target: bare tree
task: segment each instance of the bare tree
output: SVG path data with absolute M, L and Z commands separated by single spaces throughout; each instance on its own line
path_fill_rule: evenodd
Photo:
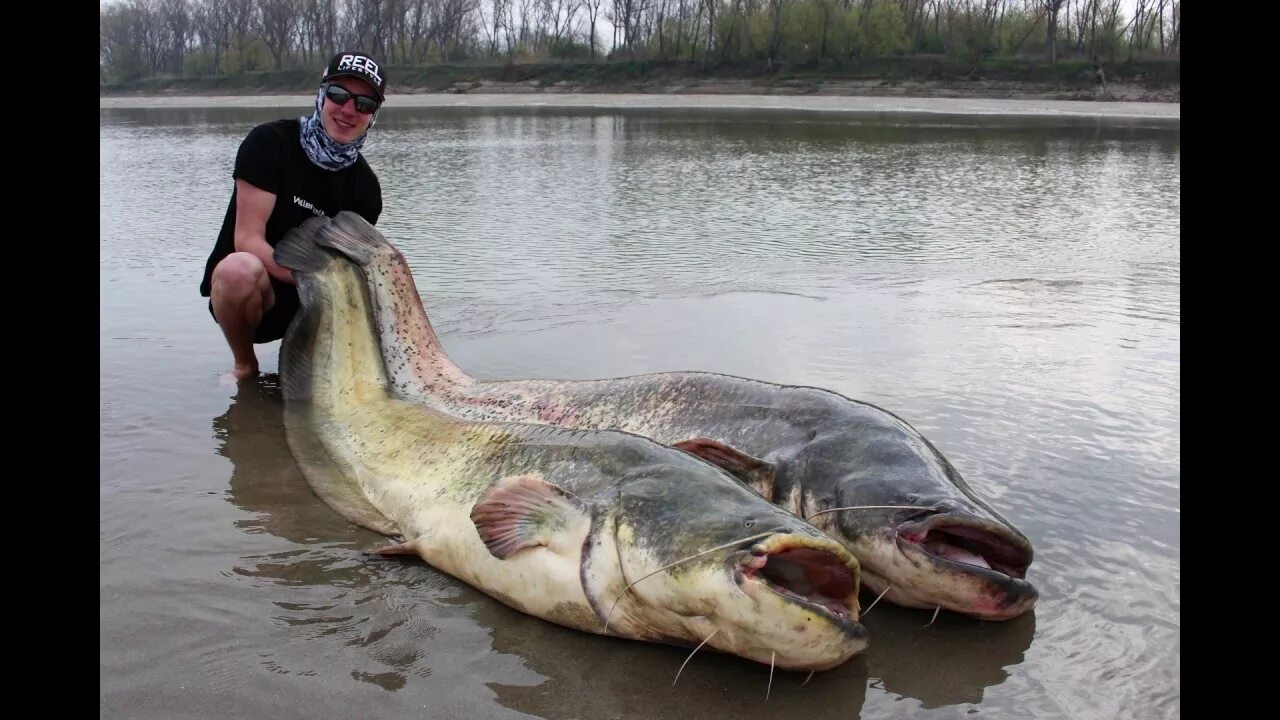
M 639 35 L 639 30 L 643 16 L 648 7 L 649 0 L 613 0 L 613 10 L 611 19 L 615 27 L 615 33 L 620 30 L 622 35 L 621 47 L 629 57 L 635 57 L 635 45 Z M 615 37 L 615 51 L 618 44 Z
M 135 1 L 103 7 L 100 13 L 100 63 L 104 77 L 120 81 L 134 80 L 147 74 L 150 70 L 146 65 L 142 50 L 142 27 L 144 20 L 142 16 L 146 11 L 145 7 Z
M 518 18 L 519 31 L 517 47 L 530 49 L 534 48 L 532 21 L 534 16 L 536 0 L 514 0 L 514 4 L 508 6 L 518 10 Z
M 1046 42 L 1051 64 L 1056 66 L 1057 52 L 1057 44 L 1058 14 L 1065 0 L 1042 0 L 1043 6 L 1047 17 Z
M 926 5 L 926 0 L 900 0 L 901 11 L 907 26 L 907 34 L 912 40 L 912 46 L 917 47 L 922 46 L 925 29 L 925 22 L 928 16 Z M 823 3 L 823 47 L 825 52 L 826 36 L 826 28 L 829 23 L 830 8 L 827 3 Z M 820 52 L 820 60 L 823 52 Z
M 227 3 L 216 0 L 205 0 L 193 9 L 193 27 L 203 49 L 211 54 L 213 73 L 222 72 L 222 59 L 230 47 L 232 34 L 231 9 Z
M 1155 12 L 1158 28 L 1158 34 L 1160 54 L 1163 55 L 1172 50 L 1172 45 L 1166 45 L 1165 22 L 1164 23 L 1166 5 L 1168 0 L 1160 0 L 1159 5 Z M 1177 9 L 1178 4 L 1175 0 L 1172 4 L 1172 11 L 1174 18 L 1174 23 L 1176 23 Z M 1171 30 L 1173 26 L 1171 23 Z
M 176 74 L 181 74 L 183 70 L 183 61 L 189 50 L 194 35 L 192 13 L 187 0 L 159 0 L 155 8 L 160 33 L 166 46 L 161 51 L 161 67 L 166 71 Z
M 155 74 L 163 71 L 163 60 L 168 43 L 167 32 L 159 15 L 157 0 L 132 0 L 138 11 L 136 15 L 137 23 L 137 36 L 142 54 L 143 61 L 149 73 Z
M 506 13 L 505 7 L 511 0 L 492 0 L 490 6 L 492 16 L 482 25 L 489 48 L 487 54 L 491 57 L 498 55 L 498 45 L 504 18 Z
M 292 40 L 300 20 L 301 0 L 258 0 L 262 31 L 261 37 L 274 61 L 276 69 L 284 69 L 292 50 Z
M 401 19 L 401 61 L 408 63 L 420 63 L 426 60 L 430 42 L 434 37 L 434 28 L 431 22 L 431 10 L 428 6 L 426 0 L 407 0 L 403 8 L 403 15 Z M 442 3 L 433 3 L 434 6 Z
M 335 37 L 338 13 L 334 0 L 302 0 L 298 32 L 300 40 L 298 44 L 304 59 L 308 64 L 313 64 L 318 60 L 327 61 L 332 53 L 338 50 L 336 37 Z
M 548 42 L 548 47 L 552 47 L 559 42 L 571 36 L 575 18 L 582 5 L 584 0 L 539 0 L 538 17 L 538 23 L 541 33 L 546 35 Z
M 706 10 L 707 16 L 707 23 L 708 29 L 707 34 L 706 53 L 704 56 L 704 65 L 709 60 L 710 54 L 715 48 L 716 44 L 715 34 L 716 32 L 716 11 L 720 3 L 719 0 L 703 0 L 703 5 Z
M 231 41 L 231 49 L 243 56 L 246 51 L 248 42 L 257 37 L 260 31 L 260 15 L 257 10 L 254 0 L 225 0 L 224 8 L 226 13 L 226 19 L 229 24 Z
M 589 31 L 590 35 L 589 40 L 591 55 L 593 61 L 596 57 L 596 27 L 602 0 L 582 0 L 584 5 L 589 19 Z
M 434 20 L 429 32 L 439 50 L 441 62 L 448 62 L 452 54 L 466 42 L 466 36 L 475 31 L 471 24 L 480 15 L 478 0 L 431 0 L 434 11 Z
M 103 81 L 161 73 L 246 71 L 270 65 L 287 68 L 325 58 L 337 50 L 359 47 L 392 64 L 443 62 L 502 55 L 512 64 L 520 54 L 535 58 L 560 55 L 569 44 L 583 42 L 595 60 L 606 52 L 598 36 L 603 18 L 614 25 L 613 51 L 622 59 L 657 58 L 704 63 L 764 59 L 770 67 L 797 60 L 821 62 L 899 50 L 936 52 L 935 40 L 949 56 L 965 55 L 977 64 L 988 54 L 1014 55 L 1043 31 L 1049 63 L 1068 55 L 1139 58 L 1144 53 L 1178 57 L 1180 42 L 1180 0 L 108 0 L 101 10 L 100 63 Z M 852 36 L 842 28 L 846 20 L 860 25 Z M 1132 17 L 1120 17 L 1128 2 L 1134 3 Z M 193 53 L 201 53 L 198 63 L 188 62 Z
M 657 35 L 658 57 L 662 59 L 666 58 L 665 47 L 665 38 L 664 23 L 667 17 L 667 8 L 668 0 L 654 0 L 655 6 L 655 17 L 652 30 L 649 34 L 651 38 L 655 31 Z
M 782 15 L 785 3 L 785 0 L 769 0 L 770 7 L 773 15 L 773 29 L 771 35 L 768 51 L 768 63 L 770 67 L 776 63 L 780 62 L 779 54 L 782 38 Z
M 372 53 L 378 53 L 374 44 L 376 39 L 374 31 L 380 20 L 382 0 L 344 0 L 341 12 L 345 29 L 337 38 L 339 44 L 347 48 L 361 48 Z
M 517 25 L 515 3 L 519 0 L 506 0 L 505 5 L 506 14 L 502 21 L 506 32 L 508 63 L 513 63 L 519 40 L 516 30 Z

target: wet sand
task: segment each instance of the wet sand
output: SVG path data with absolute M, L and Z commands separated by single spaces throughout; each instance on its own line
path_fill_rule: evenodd
M 1164 103 L 978 98 L 909 98 L 821 96 L 734 95 L 585 94 L 410 94 L 388 97 L 386 108 L 588 109 L 717 110 L 777 110 L 852 115 L 875 115 L 1000 116 L 1024 119 L 1045 118 L 1067 118 L 1141 121 L 1166 125 L 1180 125 L 1180 103 Z M 100 98 L 100 108 L 308 107 L 314 98 L 309 95 L 224 95 L 112 96 Z

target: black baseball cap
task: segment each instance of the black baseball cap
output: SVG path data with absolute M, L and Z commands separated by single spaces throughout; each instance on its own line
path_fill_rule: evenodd
M 386 78 L 380 63 L 367 53 L 356 51 L 345 51 L 335 54 L 326 67 L 322 79 L 322 83 L 338 77 L 353 77 L 361 79 L 368 83 L 374 88 L 377 98 L 381 103 L 385 98 Z

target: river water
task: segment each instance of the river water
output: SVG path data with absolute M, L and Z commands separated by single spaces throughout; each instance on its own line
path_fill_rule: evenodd
M 703 370 L 827 388 L 892 410 L 923 432 L 986 499 L 1030 538 L 1037 554 L 1028 575 L 1042 595 L 1034 612 L 1003 624 L 942 615 L 879 604 L 866 618 L 872 648 L 840 668 L 813 676 L 778 671 L 765 702 L 769 668 L 701 652 L 670 685 L 688 651 L 582 634 L 520 614 L 415 559 L 369 560 L 380 537 L 349 525 L 313 496 L 298 471 L 282 437 L 276 342 L 259 348 L 263 377 L 237 387 L 221 381 L 232 360 L 197 288 L 230 194 L 236 146 L 253 124 L 303 110 L 223 101 L 204 107 L 107 107 L 100 109 L 101 449 L 100 508 L 100 680 L 103 717 L 528 717 L 565 718 L 812 717 L 1168 718 L 1180 715 L 1180 133 L 1176 125 L 1037 112 L 1026 116 L 794 112 L 795 108 L 581 107 L 388 107 L 364 149 L 385 190 L 381 229 L 403 250 L 444 347 L 465 371 L 484 378 L 591 378 L 670 370 Z

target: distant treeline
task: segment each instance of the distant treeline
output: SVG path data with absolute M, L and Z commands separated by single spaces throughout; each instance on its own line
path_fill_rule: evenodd
M 1054 63 L 1064 57 L 1110 62 L 1180 55 L 1180 2 L 1174 0 L 788 0 L 124 0 L 101 7 L 99 81 L 116 83 L 158 76 L 196 77 L 298 69 L 316 70 L 338 49 L 366 49 L 388 65 L 407 66 L 493 61 L 509 63 L 606 60 L 694 61 L 710 65 L 745 63 L 830 65 L 903 55 L 941 55 L 975 64 L 992 57 L 1024 57 Z

